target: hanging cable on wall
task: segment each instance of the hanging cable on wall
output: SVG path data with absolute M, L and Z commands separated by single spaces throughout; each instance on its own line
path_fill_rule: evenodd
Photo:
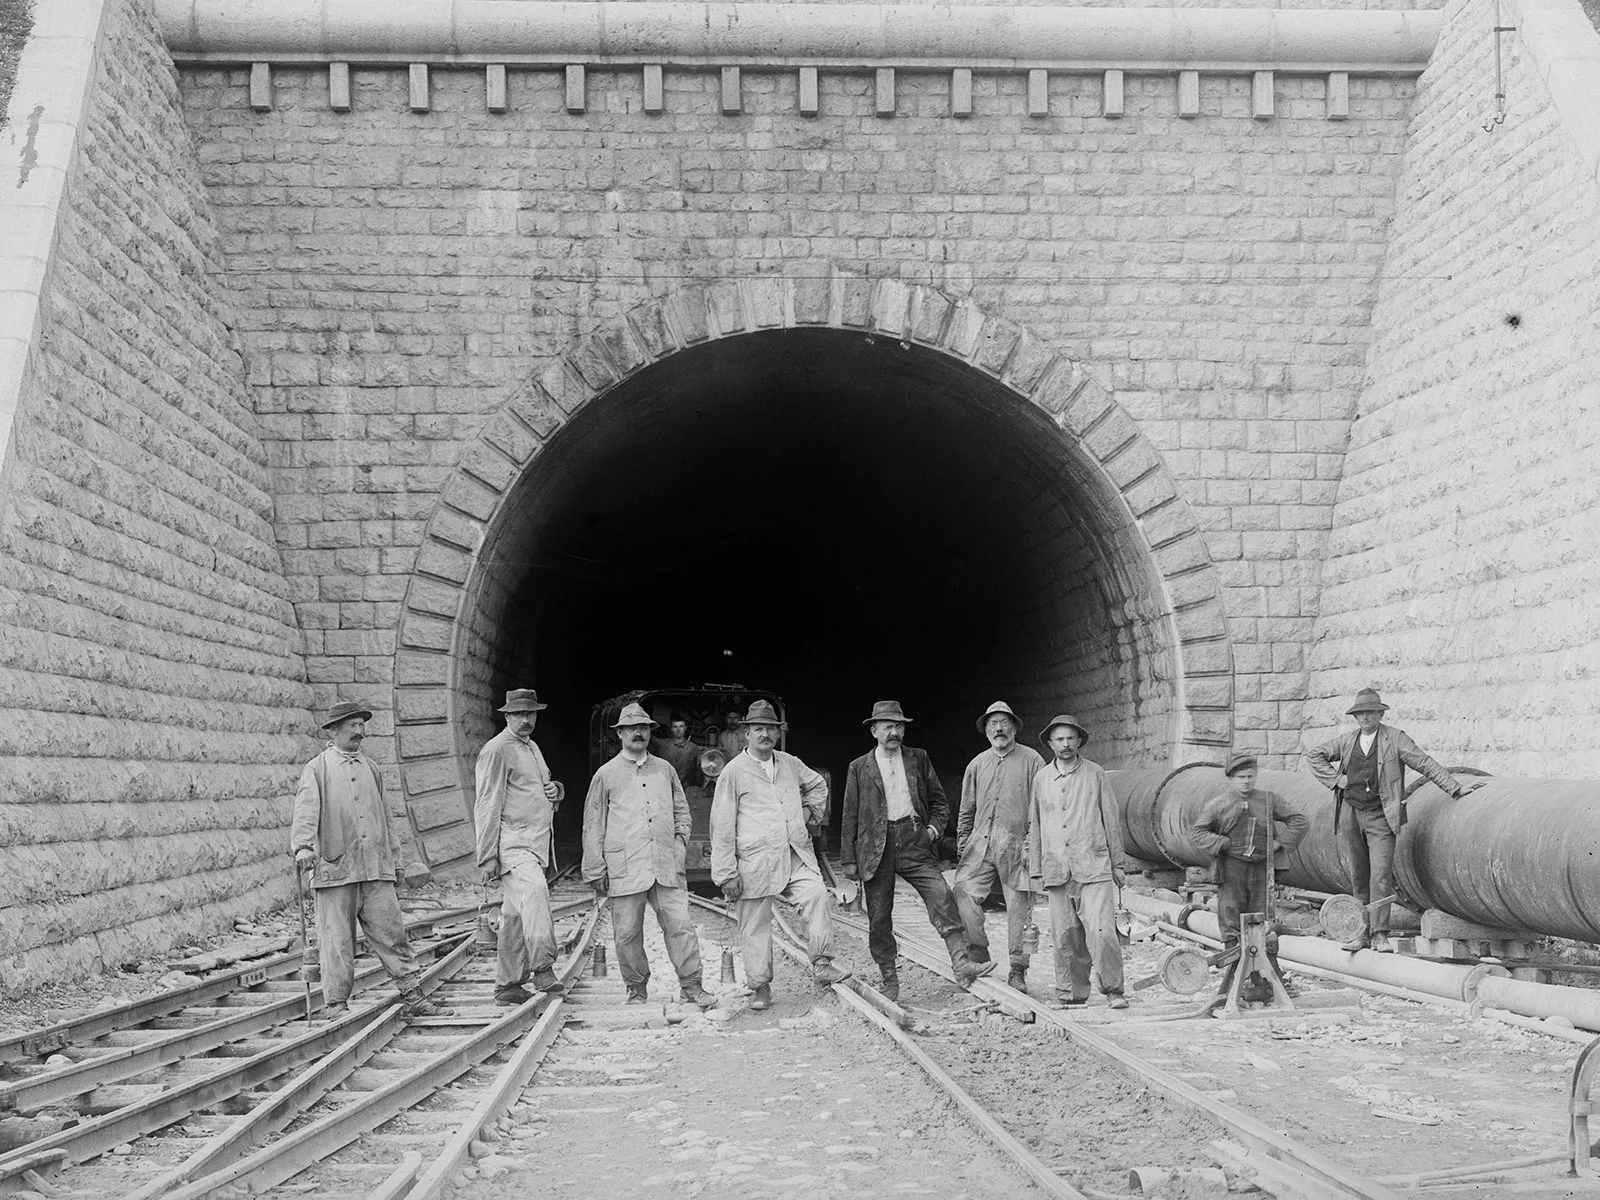
M 1502 52 L 1502 33 L 1515 31 L 1516 27 L 1502 24 L 1501 0 L 1495 0 L 1495 15 L 1493 28 L 1495 92 L 1493 112 L 1483 121 L 1484 132 L 1493 132 L 1495 128 L 1504 122 L 1506 115 L 1506 97 L 1503 73 Z

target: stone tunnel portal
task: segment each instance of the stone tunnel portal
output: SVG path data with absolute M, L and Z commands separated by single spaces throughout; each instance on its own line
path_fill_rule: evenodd
M 734 682 L 779 692 L 788 704 L 790 750 L 835 775 L 870 744 L 861 722 L 875 699 L 898 698 L 915 721 L 908 742 L 928 747 L 953 797 L 965 762 L 984 746 L 973 721 L 994 698 L 1005 698 L 1024 715 L 1030 744 L 1051 712 L 1073 710 L 1094 732 L 1093 757 L 1107 765 L 1165 764 L 1174 744 L 1176 667 L 1168 608 L 1146 544 L 1116 489 L 1042 409 L 955 358 L 857 331 L 791 329 L 727 338 L 670 355 L 593 400 L 552 437 L 511 491 L 480 553 L 455 666 L 458 728 L 465 759 L 501 726 L 494 710 L 506 688 L 533 684 L 550 703 L 536 736 L 570 795 L 557 832 L 574 837 L 589 769 L 586 742 L 591 706 L 627 689 Z

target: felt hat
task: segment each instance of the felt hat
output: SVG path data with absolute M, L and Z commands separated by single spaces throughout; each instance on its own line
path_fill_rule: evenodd
M 1088 730 L 1077 721 L 1075 717 L 1067 714 L 1058 714 L 1052 718 L 1040 735 L 1040 742 L 1048 747 L 1050 736 L 1054 728 L 1065 725 L 1077 730 L 1081 739 L 1080 745 L 1085 744 L 1090 740 Z
M 1383 712 L 1388 710 L 1388 706 L 1382 702 L 1377 691 L 1372 688 L 1363 688 L 1357 694 L 1355 701 L 1347 711 L 1347 715 L 1353 715 L 1360 712 L 1369 711 Z
M 1230 778 L 1240 771 L 1249 768 L 1254 768 L 1258 766 L 1258 759 L 1254 754 L 1247 752 L 1234 752 L 1228 757 L 1224 770 L 1224 775 Z
M 744 726 L 755 724 L 773 725 L 781 729 L 786 727 L 786 723 L 781 720 L 770 702 L 765 700 L 756 700 L 750 706 L 745 716 L 739 723 Z
M 505 713 L 538 712 L 550 706 L 538 701 L 537 692 L 533 689 L 514 689 L 506 693 L 505 703 L 498 711 Z
M 995 701 L 977 721 L 978 732 L 986 734 L 988 721 L 991 716 L 998 713 L 1008 716 L 1012 721 L 1018 734 L 1023 727 L 1019 716 L 1003 701 Z
M 876 722 L 885 721 L 908 723 L 912 720 L 904 714 L 898 701 L 890 700 L 883 700 L 874 702 L 872 714 L 862 722 L 869 725 Z
M 637 725 L 649 725 L 656 728 L 660 725 L 636 701 L 626 705 L 621 711 L 612 728 Z
M 319 728 L 326 730 L 351 717 L 358 716 L 365 720 L 370 720 L 373 716 L 372 710 L 357 702 L 341 702 L 331 707 L 325 719 L 321 724 Z

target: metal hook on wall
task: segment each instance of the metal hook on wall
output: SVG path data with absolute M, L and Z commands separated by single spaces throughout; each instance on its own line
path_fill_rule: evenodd
M 1494 71 L 1495 77 L 1494 110 L 1484 121 L 1482 126 L 1485 132 L 1493 132 L 1495 128 L 1504 122 L 1506 115 L 1506 98 L 1502 59 L 1502 33 L 1515 31 L 1516 27 L 1502 24 L 1501 0 L 1495 0 L 1495 17 L 1492 29 L 1494 40 Z

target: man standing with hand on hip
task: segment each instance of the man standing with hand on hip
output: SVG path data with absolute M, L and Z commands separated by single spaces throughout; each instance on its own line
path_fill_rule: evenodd
M 861 881 L 869 919 L 869 950 L 882 975 L 881 992 L 891 1000 L 898 999 L 897 944 L 893 929 L 893 902 L 896 876 L 905 878 L 921 895 L 930 920 L 945 943 L 958 981 L 964 987 L 994 970 L 993 962 L 975 963 L 968 952 L 967 936 L 955 899 L 940 871 L 932 849 L 948 821 L 948 803 L 927 751 L 902 746 L 909 719 L 896 701 L 877 701 L 865 722 L 878 748 L 852 761 L 846 774 L 841 835 L 841 861 L 846 876 Z
M 613 726 L 621 746 L 618 754 L 596 771 L 589 788 L 584 809 L 582 876 L 602 898 L 609 894 L 617 960 L 630 1005 L 646 1003 L 650 969 L 644 946 L 644 913 L 647 905 L 654 910 L 685 1002 L 709 1009 L 717 1000 L 704 989 L 698 937 L 690 914 L 685 870 L 687 842 L 691 827 L 689 808 L 681 780 L 670 762 L 649 753 L 651 730 L 657 725 L 639 703 L 628 703 Z
M 539 702 L 535 689 L 510 690 L 500 711 L 506 716 L 506 728 L 485 744 L 476 763 L 476 805 L 477 859 L 484 883 L 503 880 L 502 922 L 499 934 L 495 1002 L 513 1006 L 533 998 L 526 988 L 531 964 L 533 986 L 540 992 L 559 991 L 560 983 L 553 969 L 557 948 L 545 871 L 551 862 L 553 817 L 565 792 L 561 784 L 552 781 L 542 753 L 532 738 L 538 713 L 549 706 Z
M 325 1009 L 331 1016 L 347 1011 L 354 980 L 356 929 L 358 922 L 376 956 L 398 985 L 407 1016 L 447 1015 L 452 1011 L 424 998 L 396 889 L 401 873 L 399 844 L 384 800 L 382 778 L 376 762 L 360 750 L 372 711 L 359 703 L 347 702 L 333 706 L 321 728 L 331 734 L 331 745 L 304 767 L 294 804 L 289 844 L 298 870 L 311 872 Z

